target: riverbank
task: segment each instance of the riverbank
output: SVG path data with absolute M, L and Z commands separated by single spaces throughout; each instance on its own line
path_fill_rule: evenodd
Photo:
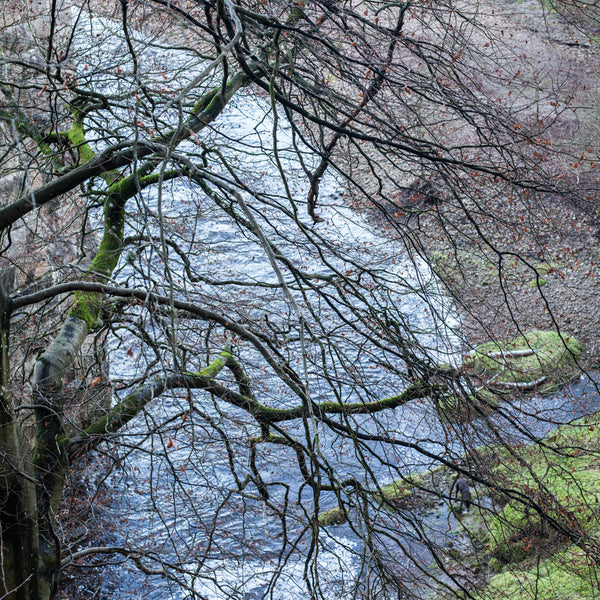
M 464 173 L 464 178 L 408 158 L 405 165 L 385 165 L 394 170 L 391 177 L 377 164 L 364 164 L 351 148 L 347 164 L 357 164 L 354 175 L 362 187 L 348 190 L 348 198 L 358 198 L 363 189 L 378 208 L 370 209 L 356 199 L 359 210 L 366 210 L 375 223 L 416 258 L 426 260 L 443 284 L 460 315 L 459 331 L 465 353 L 489 341 L 504 341 L 534 330 L 552 331 L 580 340 L 585 349 L 577 363 L 582 372 L 600 367 L 600 251 L 600 220 L 596 204 L 598 181 L 595 175 L 598 125 L 594 95 L 598 70 L 597 41 L 576 35 L 578 30 L 539 3 L 529 1 L 499 5 L 481 4 L 481 13 L 494 15 L 515 57 L 531 57 L 537 81 L 562 81 L 576 97 L 577 111 L 562 110 L 557 126 L 544 129 L 549 147 L 562 149 L 541 158 L 541 165 L 564 192 L 554 194 L 511 186 L 495 179 Z M 407 496 L 405 481 L 390 484 L 386 489 L 399 491 L 397 500 L 418 510 L 419 523 L 426 522 L 431 502 L 442 512 L 440 519 L 470 538 L 471 543 L 460 548 L 441 541 L 436 548 L 439 565 L 455 575 L 478 598 L 589 598 L 597 596 L 597 542 L 599 527 L 600 466 L 597 453 L 597 433 L 600 422 L 597 416 L 587 417 L 544 436 L 548 429 L 531 437 L 541 443 L 525 445 L 522 439 L 517 444 L 504 432 L 506 446 L 482 448 L 475 465 L 476 449 L 469 448 L 469 471 L 475 506 L 455 524 L 448 492 L 452 472 L 444 468 L 420 478 Z M 562 423 L 597 409 L 597 390 L 588 406 L 579 394 L 583 381 L 564 391 Z M 549 398 L 527 398 L 510 421 L 520 428 L 526 418 L 547 420 Z M 518 112 L 525 127 L 538 122 L 540 104 L 533 102 Z M 452 435 L 460 435 L 460 428 L 449 428 Z M 499 90 L 499 107 L 506 100 Z M 458 127 L 452 134 L 465 135 Z M 436 600 L 447 596 L 441 590 Z
M 600 46 L 587 28 L 593 24 L 583 16 L 561 15 L 542 3 L 527 0 L 499 5 L 487 0 L 480 4 L 480 21 L 502 38 L 502 47 L 494 49 L 515 59 L 506 64 L 519 64 L 519 96 L 522 102 L 514 115 L 514 130 L 529 131 L 536 147 L 524 143 L 522 157 L 515 140 L 515 163 L 534 152 L 539 160 L 540 183 L 519 187 L 517 180 L 528 181 L 529 173 L 512 164 L 506 165 L 509 174 L 506 180 L 470 172 L 450 172 L 444 165 L 426 164 L 408 154 L 404 162 L 382 166 L 370 161 L 350 146 L 344 161 L 353 166 L 352 175 L 361 186 L 348 187 L 347 194 L 360 210 L 365 210 L 410 252 L 426 259 L 446 287 L 461 315 L 460 329 L 466 351 L 491 340 L 505 340 L 532 330 L 553 330 L 577 337 L 587 349 L 581 366 L 588 368 L 600 367 L 600 300 L 597 293 L 600 283 L 600 211 L 597 200 L 599 185 L 597 172 L 600 123 L 596 93 L 600 67 Z M 455 158 L 462 161 L 461 144 L 470 147 L 469 128 L 463 125 L 448 131 L 442 143 L 458 148 Z M 512 89 L 500 87 L 485 91 L 502 107 L 515 95 Z M 485 154 L 473 155 L 475 161 L 488 166 Z M 359 200 L 362 193 L 370 200 Z
M 415 182 L 413 191 L 408 185 L 401 202 L 409 209 L 403 212 L 398 205 L 386 206 L 386 212 L 370 216 L 393 236 L 399 227 L 411 233 L 409 249 L 426 259 L 447 290 L 460 314 L 462 340 L 466 351 L 492 340 L 505 341 L 524 332 L 540 329 L 559 332 L 567 338 L 576 337 L 586 348 L 578 363 L 582 369 L 598 368 L 600 361 L 600 317 L 597 297 L 600 281 L 598 250 L 598 226 L 593 213 L 578 208 L 566 198 L 537 196 L 531 205 L 497 202 L 486 226 L 478 232 L 462 207 L 430 183 L 424 195 L 422 185 Z M 460 546 L 441 539 L 437 550 L 441 565 L 467 587 L 474 598 L 552 597 L 586 599 L 596 597 L 598 570 L 593 557 L 600 528 L 598 497 L 600 486 L 600 467 L 596 447 L 600 417 L 598 413 L 555 430 L 535 444 L 474 449 L 469 456 L 475 479 L 468 479 L 475 502 L 469 514 L 454 515 L 448 484 L 455 475 L 444 467 L 424 476 L 409 495 L 403 486 L 402 502 L 411 501 L 427 518 L 427 501 L 440 500 L 452 526 L 447 535 L 463 535 L 469 542 Z M 563 420 L 598 410 L 597 401 L 584 399 L 583 382 L 564 389 L 565 398 L 582 402 L 579 412 L 575 406 Z M 453 598 L 457 595 L 440 589 L 434 600 Z M 528 404 L 528 412 L 536 413 L 540 406 Z M 495 481 L 495 486 L 479 484 L 478 480 Z
M 382 508 L 379 517 L 384 523 L 418 519 L 423 535 L 427 535 L 428 567 L 437 578 L 439 588 L 432 589 L 424 596 L 432 600 L 451 600 L 467 589 L 472 598 L 510 599 L 530 597 L 586 600 L 596 598 L 598 567 L 595 559 L 600 528 L 600 463 L 597 450 L 597 431 L 600 426 L 600 414 L 595 413 L 549 431 L 551 423 L 547 424 L 546 435 L 535 444 L 497 444 L 474 447 L 463 457 L 461 476 L 470 487 L 471 505 L 466 511 L 456 487 L 457 473 L 443 464 L 423 473 L 414 473 L 372 492 L 371 496 Z M 573 384 L 573 395 L 579 398 L 591 393 L 596 399 L 586 407 L 598 409 L 598 395 L 592 382 Z M 345 521 L 348 516 L 335 509 L 319 516 L 322 526 L 334 526 Z M 581 415 L 586 406 L 561 406 L 566 414 Z
M 464 198 L 460 204 L 444 193 L 442 185 L 430 184 L 425 195 L 422 186 L 415 182 L 412 191 L 408 185 L 398 204 L 386 206 L 385 212 L 371 215 L 391 235 L 397 235 L 398 227 L 410 234 L 408 249 L 427 261 L 446 288 L 460 314 L 460 334 L 466 352 L 491 340 L 503 342 L 530 330 L 558 331 L 566 338 L 577 338 L 585 347 L 578 364 L 582 372 L 600 367 L 600 285 L 599 224 L 593 210 L 575 205 L 569 197 L 533 195 L 531 203 L 494 202 L 487 205 L 487 214 Z M 459 521 L 458 528 L 471 542 L 464 548 L 439 545 L 443 567 L 463 581 L 475 598 L 510 599 L 524 597 L 588 599 L 596 598 L 598 570 L 595 560 L 600 522 L 600 465 L 597 452 L 597 435 L 600 419 L 596 400 L 589 405 L 591 416 L 557 429 L 535 444 L 483 449 L 479 464 L 485 466 L 484 479 L 498 483 L 496 488 L 470 481 L 477 506 Z M 414 497 L 417 507 L 423 503 L 421 489 L 430 489 L 428 498 L 444 498 L 451 473 L 442 468 L 436 481 L 424 479 Z M 577 386 L 565 389 L 565 404 L 580 397 Z M 434 600 L 456 597 L 441 590 Z M 527 413 L 536 413 L 540 407 L 527 404 Z M 493 453 L 494 463 L 482 458 Z M 474 210 L 471 221 L 465 207 Z M 576 417 L 575 411 L 563 421 Z
M 468 539 L 468 543 L 459 545 L 447 542 L 439 551 L 440 560 L 447 572 L 464 581 L 474 598 L 508 599 L 531 597 L 587 600 L 597 597 L 597 578 L 600 573 L 595 559 L 598 532 L 600 528 L 598 493 L 600 485 L 600 463 L 596 452 L 597 438 L 596 429 L 600 424 L 600 414 L 559 428 L 544 438 L 546 447 L 537 444 L 515 448 L 485 447 L 474 451 L 470 459 L 480 466 L 474 474 L 494 478 L 495 486 L 491 488 L 470 480 L 473 506 L 469 512 L 458 512 L 456 500 L 452 509 L 459 520 L 454 522 L 456 531 Z M 448 482 L 453 475 L 442 467 L 424 477 L 414 497 L 416 502 L 422 502 L 423 488 L 430 489 L 429 497 L 442 498 L 448 494 Z M 446 593 L 440 590 L 439 598 L 447 598 Z M 548 447 L 561 451 L 549 453 Z M 448 498 L 447 503 L 452 506 L 453 500 Z
M 580 340 L 585 349 L 581 364 L 582 368 L 598 368 L 600 364 L 600 251 L 598 247 L 599 223 L 592 213 L 577 208 L 567 199 L 540 196 L 528 206 L 508 203 L 496 203 L 487 223 L 475 214 L 472 222 L 463 208 L 440 193 L 436 200 L 408 187 L 398 204 L 385 206 L 385 210 L 369 211 L 371 218 L 390 235 L 397 235 L 398 227 L 411 232 L 407 248 L 411 253 L 425 259 L 442 282 L 460 315 L 460 331 L 465 351 L 492 340 L 506 340 L 532 330 L 553 330 Z
M 600 263 L 597 242 L 597 225 L 590 216 L 555 198 L 542 198 L 537 209 L 547 215 L 546 227 L 537 219 L 533 228 L 521 227 L 507 239 L 506 227 L 488 227 L 486 240 L 476 239 L 468 229 L 453 221 L 450 211 L 440 206 L 438 215 L 428 215 L 420 236 L 425 255 L 436 273 L 443 281 L 461 313 L 463 333 L 473 345 L 496 339 L 503 340 L 533 329 L 556 330 L 567 336 L 576 336 L 586 348 L 584 366 L 597 368 L 600 363 L 600 308 L 597 291 L 600 287 Z M 463 234 L 455 240 L 443 235 L 450 222 Z M 508 222 L 500 207 L 494 217 L 502 223 Z M 512 221 L 531 218 L 531 214 L 513 214 Z

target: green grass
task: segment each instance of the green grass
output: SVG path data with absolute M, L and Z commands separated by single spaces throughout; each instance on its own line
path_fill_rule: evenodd
M 489 567 L 497 573 L 478 597 L 499 599 L 528 598 L 543 600 L 560 600 L 600 598 L 600 567 L 581 549 L 597 545 L 600 528 L 600 456 L 598 438 L 600 427 L 600 414 L 562 426 L 545 439 L 543 445 L 522 446 L 511 451 L 497 447 L 492 450 L 497 462 L 492 474 L 499 488 L 510 489 L 535 501 L 551 519 L 572 533 L 580 543 L 573 544 L 574 537 L 561 534 L 532 507 L 513 498 L 496 514 L 487 514 L 479 524 L 486 535 L 485 543 L 491 558 Z
M 571 546 L 565 550 L 535 564 L 531 568 L 518 571 L 508 571 L 494 576 L 487 587 L 477 597 L 501 600 L 535 600 L 588 600 L 600 598 L 600 569 L 591 558 L 587 557 L 581 549 L 575 546 Z

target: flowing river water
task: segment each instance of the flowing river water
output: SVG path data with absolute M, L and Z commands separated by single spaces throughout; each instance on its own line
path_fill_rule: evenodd
M 188 590 L 159 575 L 145 577 L 129 564 L 114 566 L 103 582 L 103 592 L 120 598 L 185 599 L 192 590 L 209 600 L 277 598 L 283 600 L 311 597 L 306 581 L 317 576 L 327 599 L 360 596 L 369 555 L 363 533 L 347 523 L 322 531 L 316 553 L 306 532 L 307 515 L 313 510 L 314 496 L 303 488 L 293 453 L 279 446 L 259 452 L 258 461 L 265 484 L 273 483 L 271 503 L 286 507 L 285 536 L 295 543 L 281 541 L 284 533 L 280 519 L 261 502 L 235 495 L 236 474 L 248 471 L 248 438 L 258 433 L 241 410 L 221 406 L 198 393 L 192 399 L 186 394 L 167 395 L 153 402 L 124 433 L 121 442 L 122 465 L 110 483 L 114 501 L 102 517 L 116 526 L 111 544 L 141 548 L 147 553 L 146 564 L 159 570 L 160 562 L 185 566 L 181 578 Z M 249 93 L 240 93 L 212 126 L 207 143 L 219 149 L 246 184 L 260 193 L 265 189 L 274 200 L 260 217 L 262 225 L 294 262 L 309 271 L 327 273 L 345 266 L 344 260 L 332 255 L 329 268 L 324 268 L 316 248 L 310 247 L 290 216 L 290 199 L 306 199 L 308 178 L 300 163 L 291 129 L 281 115 L 276 127 L 268 100 Z M 339 247 L 342 242 L 345 254 L 354 262 L 386 274 L 389 300 L 422 345 L 444 363 L 461 360 L 455 332 L 458 322 L 427 266 L 405 256 L 401 245 L 375 229 L 363 216 L 349 209 L 335 177 L 329 173 L 320 186 L 320 211 L 326 220 L 317 227 L 324 246 Z M 194 259 L 194 269 L 211 274 L 227 274 L 232 280 L 246 278 L 274 284 L 279 280 L 260 242 L 243 234 L 219 209 L 205 202 L 184 182 L 176 180 L 142 193 L 127 235 L 158 235 L 151 222 L 178 223 L 205 250 Z M 448 456 L 461 450 L 461 440 L 451 438 L 428 401 L 410 403 L 374 418 L 354 416 L 353 427 L 366 436 L 392 431 L 398 439 L 410 440 L 414 447 L 397 449 L 372 441 L 367 457 L 373 476 L 383 484 L 433 465 L 430 456 Z M 433 539 L 439 544 L 460 542 L 457 520 L 443 503 L 422 514 L 418 532 L 409 519 L 398 518 L 392 525 L 404 545 L 405 556 L 396 541 L 379 549 L 409 569 L 428 569 L 432 559 L 426 547 L 418 543 L 418 536 Z M 524 415 L 519 405 L 513 407 L 522 425 L 534 435 L 543 435 L 556 423 L 590 411 L 597 404 L 594 390 L 583 382 L 574 394 L 530 399 Z M 311 436 L 318 437 L 318 450 L 341 478 L 360 477 L 365 468 L 365 454 L 359 455 L 351 442 L 322 425 L 312 424 Z M 124 42 L 117 24 L 92 18 L 76 41 L 82 49 L 81 76 L 85 78 L 85 65 L 124 53 Z M 292 306 L 280 289 L 249 297 L 244 289 L 230 288 L 226 291 L 209 285 L 201 293 L 217 302 L 240 304 L 281 322 L 292 319 Z M 379 366 L 387 357 L 355 340 L 349 327 L 344 355 L 369 376 L 374 397 L 394 394 L 402 383 Z M 149 281 L 161 282 L 163 271 L 151 245 L 136 256 L 125 256 L 116 276 L 118 283 L 147 288 Z M 150 72 L 165 69 L 192 78 L 202 65 L 183 51 L 167 51 L 149 46 L 139 51 Z M 135 378 L 148 359 L 133 337 L 112 342 L 111 371 L 117 379 Z M 310 368 L 305 374 L 315 401 L 335 400 L 331 386 Z M 278 399 L 290 393 L 267 371 L 259 380 L 264 397 Z M 173 416 L 184 414 L 192 402 L 202 407 L 205 420 L 194 427 L 173 423 Z M 304 423 L 292 422 L 281 427 L 291 437 L 304 437 Z M 356 401 L 352 385 L 341 383 L 338 390 L 346 402 Z M 113 92 L 121 79 L 107 74 L 100 87 Z M 323 493 L 319 499 L 321 511 L 335 506 L 334 496 Z M 337 334 L 346 324 L 332 313 L 329 328 Z M 248 351 L 240 357 L 251 366 L 258 361 L 255 353 Z M 161 337 L 156 322 L 145 323 L 151 336 Z M 233 451 L 228 453 L 218 428 L 225 429 Z M 175 263 L 170 277 L 182 275 L 183 265 Z M 176 150 L 198 152 L 191 143 Z M 279 152 L 279 166 L 274 159 L 274 138 Z M 261 368 L 257 365 L 250 373 L 255 377 Z M 302 159 L 315 161 L 307 152 Z
M 215 531 L 225 534 L 218 542 L 219 550 L 190 585 L 207 598 L 260 598 L 268 588 L 273 597 L 285 599 L 309 597 L 304 582 L 309 541 L 299 533 L 304 526 L 303 509 L 311 510 L 313 500 L 308 491 L 299 492 L 300 476 L 292 453 L 273 447 L 260 457 L 263 480 L 290 488 L 285 493 L 303 499 L 290 513 L 294 515 L 288 535 L 298 535 L 300 543 L 283 561 L 281 554 L 281 524 L 264 508 L 228 499 L 224 510 L 224 493 L 236 487 L 227 455 L 212 431 L 172 432 L 176 445 L 165 455 L 160 436 L 146 436 L 146 431 L 187 408 L 188 398 L 172 396 L 155 403 L 128 431 L 127 444 L 134 449 L 127 457 L 127 467 L 113 484 L 118 501 L 110 509 L 111 517 L 142 546 L 160 552 L 161 558 L 194 556 L 194 547 L 205 544 L 208 526 L 219 511 Z M 321 235 L 334 243 L 344 239 L 345 249 L 356 261 L 388 270 L 390 285 L 397 287 L 396 306 L 426 346 L 436 347 L 441 360 L 450 361 L 456 352 L 451 326 L 455 324 L 426 265 L 413 263 L 377 231 L 362 216 L 347 208 L 334 177 L 327 177 L 321 185 L 321 210 L 329 218 L 319 226 Z M 260 185 L 284 197 L 280 174 L 272 159 L 272 118 L 266 101 L 244 94 L 233 101 L 215 126 L 221 136 L 241 138 L 252 150 L 244 157 L 260 175 Z M 195 237 L 210 244 L 209 271 L 227 272 L 233 279 L 249 275 L 258 281 L 276 282 L 276 276 L 260 244 L 242 237 L 234 225 L 209 211 L 195 221 Z M 329 598 L 333 598 L 352 589 L 362 570 L 363 542 L 347 523 L 324 535 L 316 566 Z M 353 419 L 356 429 L 367 435 L 389 430 L 410 440 L 420 440 L 421 446 L 434 454 L 441 452 L 448 443 L 429 403 L 404 406 L 373 421 L 367 416 Z M 331 466 L 346 477 L 360 476 L 363 469 L 350 441 L 323 427 L 317 427 L 321 450 Z M 372 456 L 386 457 L 394 466 L 373 463 L 374 474 L 385 483 L 397 478 L 397 468 L 410 472 L 429 466 L 417 452 L 403 452 L 402 460 L 383 445 L 371 443 Z M 212 418 L 226 424 L 228 437 L 241 446 L 253 431 L 242 412 L 230 408 L 224 418 L 221 407 L 206 407 Z M 188 187 L 176 183 L 163 193 L 163 214 L 174 220 L 185 219 Z M 370 371 L 374 394 L 390 395 L 398 384 L 379 367 L 372 352 L 365 352 L 362 368 Z M 111 353 L 111 368 L 116 377 L 134 376 L 141 363 L 131 358 L 133 341 L 118 347 Z M 143 598 L 186 598 L 186 591 L 172 589 L 164 579 L 156 577 L 143 587 Z M 288 185 L 294 197 L 306 197 L 306 177 L 298 165 L 283 157 Z M 106 584 L 109 592 L 134 599 L 130 572 L 117 570 Z M 282 293 L 262 300 L 273 318 L 287 318 L 290 310 Z M 309 374 L 313 397 L 319 401 L 335 400 L 329 385 L 323 384 L 317 374 Z M 289 395 L 274 376 L 265 374 L 260 381 L 267 396 Z M 285 227 L 290 249 L 296 246 L 293 223 L 274 213 L 280 233 Z M 283 126 L 276 132 L 281 155 L 292 146 L 288 127 Z M 324 269 L 313 258 L 299 255 L 298 259 L 312 272 Z M 293 422 L 283 427 L 290 436 L 303 436 L 303 424 Z M 124 264 L 119 275 L 133 286 L 137 275 Z M 346 352 L 360 358 L 349 331 Z M 157 200 L 154 190 L 146 197 L 147 206 L 155 211 Z M 334 506 L 334 497 L 323 495 L 323 510 Z M 247 450 L 240 451 L 240 472 L 245 469 Z M 442 324 L 431 313 L 448 313 Z M 141 264 L 153 261 L 151 255 L 138 257 Z M 347 401 L 356 401 L 347 385 Z M 115 544 L 127 542 L 128 538 L 115 537 Z M 268 587 L 275 573 L 277 585 Z M 237 159 L 240 172 L 248 171 Z

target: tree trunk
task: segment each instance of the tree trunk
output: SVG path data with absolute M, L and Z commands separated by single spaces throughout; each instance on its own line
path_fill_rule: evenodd
M 36 506 L 38 527 L 39 549 L 39 588 L 40 598 L 51 598 L 56 592 L 60 562 L 60 547 L 54 532 L 54 519 L 63 490 L 65 475 L 68 469 L 67 440 L 63 420 L 63 399 L 62 395 L 63 379 L 66 370 L 71 367 L 88 333 L 88 328 L 84 320 L 71 316 L 67 319 L 58 335 L 48 348 L 37 360 L 34 368 L 33 385 L 36 419 L 36 446 L 34 452 L 34 461 L 37 483 Z
M 32 466 L 23 458 L 29 454 L 17 425 L 10 391 L 9 354 L 9 334 L 10 300 L 0 284 L 0 339 L 1 351 L 0 386 L 0 597 L 7 600 L 36 600 L 40 599 L 38 583 L 38 537 L 37 520 L 35 514 L 35 484 L 30 472 Z

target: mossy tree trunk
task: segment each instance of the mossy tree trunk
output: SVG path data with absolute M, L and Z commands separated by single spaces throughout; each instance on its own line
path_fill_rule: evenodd
M 72 367 L 88 336 L 100 322 L 104 294 L 100 291 L 76 290 L 68 317 L 57 335 L 35 362 L 32 382 L 33 396 L 32 403 L 36 419 L 35 443 L 32 456 L 19 431 L 19 423 L 10 394 L 9 340 L 12 299 L 0 288 L 0 331 L 2 351 L 0 434 L 0 513 L 2 528 L 0 551 L 1 584 L 0 597 L 12 600 L 47 600 L 56 594 L 61 561 L 60 546 L 55 530 L 55 518 L 69 468 L 69 456 L 75 455 L 64 425 L 64 404 L 63 383 L 66 372 Z M 59 179 L 71 188 L 73 172 L 87 169 L 80 183 L 97 174 L 105 181 L 103 235 L 96 253 L 84 278 L 84 282 L 109 282 L 122 251 L 127 202 L 143 189 L 158 182 L 188 174 L 185 168 L 155 174 L 156 160 L 143 161 L 130 175 L 124 177 L 117 169 L 132 162 L 127 150 L 116 154 L 109 166 L 97 157 L 86 141 L 83 123 L 85 111 L 75 110 L 72 129 L 60 136 L 77 146 L 79 155 L 85 162 Z M 214 88 L 200 98 L 186 125 L 162 135 L 158 141 L 176 145 L 202 129 L 217 117 L 233 96 L 248 81 L 245 75 L 234 76 L 223 88 Z M 117 430 L 167 387 L 150 383 L 135 396 L 144 400 L 131 403 L 130 396 L 113 411 L 128 417 L 113 420 L 110 432 Z M 102 422 L 91 425 L 96 442 L 108 432 Z M 138 159 L 154 151 L 149 148 L 136 151 Z M 58 195 L 51 192 L 38 203 L 43 204 Z M 5 225 L 9 228 L 15 220 L 11 218 Z M 96 170 L 95 163 L 103 163 Z
M 68 468 L 68 452 L 69 440 L 63 422 L 64 402 L 62 390 L 65 373 L 74 363 L 89 333 L 96 326 L 101 314 L 102 295 L 98 293 L 77 292 L 69 315 L 55 339 L 36 362 L 33 377 L 33 388 L 36 419 L 36 444 L 34 452 L 34 460 L 37 482 L 36 506 L 39 531 L 39 573 L 41 598 L 53 598 L 57 588 L 57 579 L 60 568 L 60 550 L 54 530 L 55 515 L 61 498 Z M 118 261 L 122 247 L 126 202 L 140 189 L 141 169 L 132 175 L 110 185 L 104 203 L 104 233 L 97 252 L 87 273 L 86 279 L 105 281 L 110 277 Z
M 51 598 L 56 590 L 60 553 L 53 527 L 54 519 L 62 493 L 65 475 L 68 467 L 66 451 L 67 437 L 64 429 L 62 383 L 65 372 L 73 363 L 87 335 L 88 331 L 86 323 L 78 318 L 69 316 L 56 339 L 37 361 L 34 370 L 34 401 L 36 417 L 36 443 L 34 451 L 34 462 L 37 479 L 36 507 L 39 531 L 39 564 L 40 598 Z
M 0 382 L 0 536 L 1 559 L 0 597 L 12 600 L 37 600 L 39 596 L 38 583 L 38 539 L 37 520 L 35 514 L 35 485 L 30 473 L 30 465 L 24 461 L 24 442 L 20 434 L 10 392 L 9 349 L 10 319 L 10 301 L 4 289 L 0 287 L 0 333 L 1 355 Z

